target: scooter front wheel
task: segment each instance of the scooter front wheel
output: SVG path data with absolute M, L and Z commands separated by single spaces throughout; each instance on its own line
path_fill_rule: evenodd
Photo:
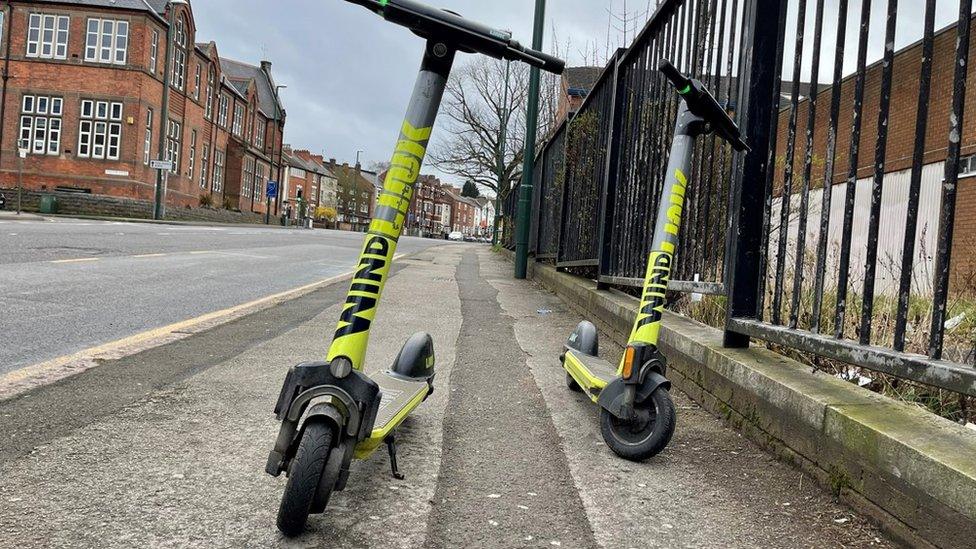
M 644 402 L 636 406 L 634 419 L 624 421 L 605 410 L 601 410 L 601 432 L 606 443 L 615 454 L 630 461 L 643 461 L 661 452 L 669 443 L 675 428 L 676 416 L 673 402 L 667 390 L 659 388 Z
M 321 421 L 315 421 L 306 426 L 296 453 L 290 464 L 288 471 L 288 478 L 277 516 L 277 527 L 286 536 L 297 536 L 303 532 L 323 474 L 332 445 L 333 433 L 331 426 Z

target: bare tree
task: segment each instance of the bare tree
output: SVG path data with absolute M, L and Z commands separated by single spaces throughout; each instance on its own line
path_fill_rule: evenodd
M 525 115 L 528 92 L 529 72 L 525 65 L 511 62 L 509 78 L 508 101 L 505 101 L 506 62 L 482 57 L 457 68 L 449 81 L 442 104 L 441 115 L 442 136 L 430 151 L 431 162 L 443 171 L 506 196 L 513 183 L 521 177 L 525 129 Z M 505 146 L 502 152 L 501 131 L 502 126 L 507 128 Z

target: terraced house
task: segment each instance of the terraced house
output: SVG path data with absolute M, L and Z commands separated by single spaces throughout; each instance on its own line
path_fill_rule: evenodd
M 263 212 L 266 181 L 279 179 L 285 112 L 277 96 L 270 61 L 251 65 L 221 57 L 214 42 L 198 43 L 192 5 L 185 0 L 42 0 L 0 3 L 0 47 L 3 89 L 0 94 L 0 188 L 15 188 L 19 169 L 18 142 L 26 145 L 29 153 L 23 164 L 23 184 L 29 190 L 56 193 L 75 193 L 128 198 L 135 203 L 152 202 L 157 176 L 149 162 L 160 157 L 174 161 L 167 185 L 166 200 L 169 208 L 196 206 L 203 203 L 235 210 Z M 168 82 L 171 101 L 164 112 L 163 89 Z

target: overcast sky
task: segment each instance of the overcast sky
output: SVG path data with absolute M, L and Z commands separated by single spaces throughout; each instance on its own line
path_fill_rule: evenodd
M 221 55 L 256 64 L 260 59 L 271 59 L 277 82 L 289 86 L 281 92 L 288 114 L 285 139 L 297 148 L 306 148 L 341 161 L 354 162 L 360 149 L 364 166 L 389 159 L 424 47 L 421 39 L 358 6 L 339 0 L 195 0 L 193 4 L 198 28 L 198 41 L 216 40 Z M 649 0 L 548 0 L 545 50 L 552 52 L 554 35 L 571 66 L 604 57 L 608 38 L 608 7 L 612 4 L 614 13 L 622 14 L 626 2 L 632 26 L 642 26 Z M 534 2 L 530 0 L 435 0 L 436 4 L 495 27 L 511 29 L 518 40 L 530 44 Z M 922 38 L 922 0 L 901 0 L 896 44 L 900 47 Z M 887 0 L 873 0 L 869 61 L 881 58 Z M 856 59 L 857 29 L 861 0 L 853 0 L 848 27 L 848 55 L 844 66 L 852 68 Z M 836 11 L 839 0 L 826 0 L 824 42 L 832 46 L 836 33 Z M 788 75 L 791 71 L 797 2 L 791 2 L 784 67 Z M 952 22 L 957 16 L 959 0 L 938 0 L 938 29 Z M 829 80 L 834 56 L 826 49 L 822 56 L 821 81 Z M 816 2 L 808 3 L 807 35 L 812 37 Z M 807 40 L 803 73 L 808 76 L 812 40 Z M 611 42 L 623 41 L 622 33 L 614 29 Z M 460 55 L 461 64 L 470 56 Z
M 216 40 L 221 55 L 252 63 L 266 57 L 272 61 L 276 81 L 289 87 L 281 93 L 288 115 L 285 137 L 294 147 L 310 149 L 341 161 L 355 162 L 357 150 L 362 150 L 363 165 L 389 159 L 421 59 L 424 42 L 405 29 L 386 22 L 361 7 L 339 0 L 195 0 L 193 4 L 199 41 Z M 597 0 L 550 0 L 547 31 L 556 26 L 560 42 L 571 36 L 576 44 L 593 43 L 602 35 L 601 52 L 605 48 L 608 17 L 604 2 Z M 437 4 L 493 26 L 510 29 L 521 42 L 531 44 L 533 5 L 532 0 L 439 0 Z M 461 55 L 458 62 L 464 62 L 468 55 Z

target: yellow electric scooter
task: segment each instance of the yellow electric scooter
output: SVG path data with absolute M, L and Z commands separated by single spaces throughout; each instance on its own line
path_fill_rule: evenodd
M 683 210 L 696 139 L 713 132 L 739 151 L 748 150 L 739 129 L 726 111 L 699 81 L 684 76 L 669 61 L 663 61 L 658 68 L 675 87 L 681 100 L 678 113 L 664 186 L 658 209 L 652 246 L 648 261 L 642 297 L 630 338 L 620 362 L 616 366 L 598 357 L 598 331 L 589 321 L 582 321 L 571 335 L 560 358 L 566 373 L 567 385 L 574 390 L 581 391 L 601 407 L 601 432 L 606 443 L 617 456 L 634 461 L 642 461 L 661 452 L 669 443 L 675 428 L 675 409 L 669 394 L 671 385 L 666 376 L 666 360 L 657 345 Z
M 304 363 L 292 368 L 287 374 L 274 411 L 282 424 L 265 471 L 275 477 L 284 472 L 288 476 L 277 519 L 278 528 L 286 535 L 293 536 L 303 532 L 309 513 L 323 513 L 333 491 L 345 489 L 351 460 L 368 458 L 382 443 L 387 445 L 394 477 L 401 479 L 396 460 L 395 430 L 411 412 L 433 392 L 434 354 L 431 336 L 421 332 L 409 338 L 389 371 L 367 375 L 363 369 L 370 327 L 388 275 L 456 51 L 481 54 L 522 62 L 559 74 L 565 65 L 561 60 L 524 47 L 512 39 L 509 32 L 489 28 L 446 11 L 432 8 L 411 0 L 348 0 L 383 16 L 387 20 L 406 27 L 428 41 L 421 68 L 384 185 L 380 193 L 358 265 L 326 361 Z

